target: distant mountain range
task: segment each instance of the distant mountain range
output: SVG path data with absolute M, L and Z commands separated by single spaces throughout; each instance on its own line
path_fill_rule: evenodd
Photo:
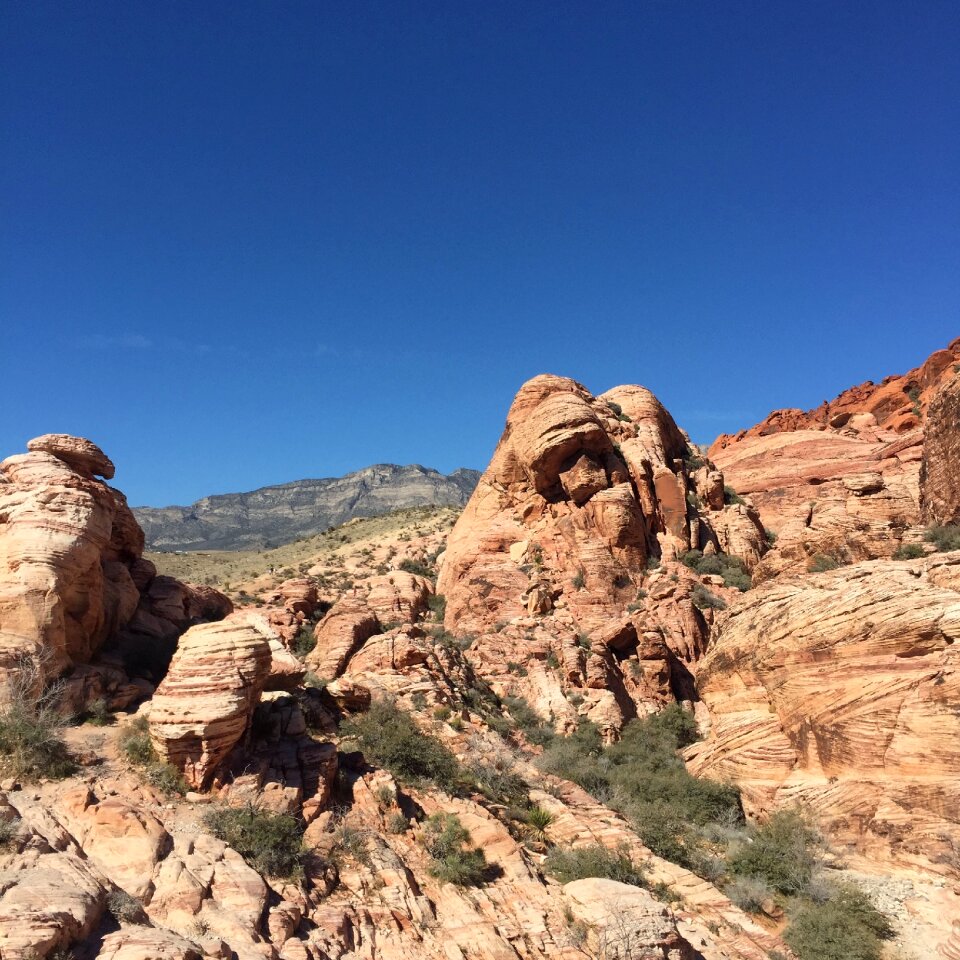
M 308 479 L 262 488 L 246 493 L 212 495 L 187 506 L 136 507 L 132 510 L 145 533 L 148 550 L 238 550 L 271 547 L 316 534 L 356 517 L 368 517 L 414 506 L 464 506 L 480 479 L 480 471 L 462 468 L 447 475 L 419 465 L 377 464 L 338 478 Z

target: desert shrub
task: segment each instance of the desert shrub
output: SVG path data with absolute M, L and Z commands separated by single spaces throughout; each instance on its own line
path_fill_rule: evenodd
M 826 572 L 832 570 L 837 569 L 840 565 L 838 560 L 826 554 L 819 553 L 812 556 L 808 562 L 807 566 L 807 570 L 812 573 Z
M 446 608 L 446 597 L 441 594 L 432 594 L 428 599 L 428 608 L 434 615 L 435 619 L 440 623 L 444 620 Z
M 167 796 L 184 795 L 187 791 L 187 785 L 179 771 L 175 767 L 168 763 L 158 761 L 145 765 L 143 772 L 144 780 L 149 784 Z
M 705 555 L 699 550 L 694 549 L 686 552 L 679 557 L 680 561 L 689 568 L 701 575 L 718 575 L 723 578 L 725 586 L 736 588 L 744 592 L 752 587 L 752 580 L 742 559 L 736 556 L 720 553 Z
M 374 702 L 366 713 L 354 716 L 342 725 L 341 732 L 343 736 L 357 740 L 366 757 L 378 765 L 390 771 L 399 782 L 415 785 L 432 784 L 449 793 L 454 793 L 464 785 L 464 774 L 456 758 L 445 745 L 435 738 L 420 731 L 409 714 L 390 701 L 381 700 Z
M 293 652 L 301 658 L 306 657 L 315 647 L 317 642 L 314 630 L 314 625 L 308 622 L 301 624 L 293 640 L 292 645 Z
M 631 721 L 623 728 L 621 740 L 605 749 L 597 729 L 591 724 L 583 723 L 575 734 L 554 740 L 537 763 L 544 771 L 576 782 L 600 800 L 611 804 L 629 818 L 644 842 L 657 854 L 685 866 L 691 866 L 699 853 L 700 837 L 694 827 L 715 822 L 741 822 L 742 818 L 738 794 L 732 787 L 712 781 L 695 778 L 686 769 L 677 751 L 697 738 L 694 719 L 678 706 L 673 706 L 656 715 Z
M 743 504 L 745 503 L 744 499 L 740 496 L 732 486 L 726 485 L 724 487 L 724 500 L 726 504 Z
M 213 808 L 205 814 L 204 823 L 215 836 L 230 845 L 257 871 L 270 877 L 287 878 L 300 872 L 305 856 L 301 825 L 291 816 L 263 811 L 250 805 L 242 808 Z
M 0 850 L 8 849 L 13 847 L 21 822 L 20 818 L 15 817 L 10 820 L 0 820 Z
M 927 542 L 934 544 L 937 550 L 941 552 L 960 550 L 960 524 L 933 526 L 926 531 L 924 538 Z
M 43 683 L 43 663 L 35 658 L 24 658 L 12 668 L 13 678 L 11 703 L 0 712 L 0 769 L 5 775 L 22 780 L 60 779 L 72 774 L 76 768 L 63 738 L 63 730 L 68 721 L 57 710 L 63 688 L 58 684 L 49 685 L 38 695 Z
M 626 847 L 611 849 L 599 844 L 593 844 L 580 847 L 555 847 L 549 853 L 544 864 L 546 872 L 562 883 L 589 878 L 604 878 L 638 886 L 645 886 L 645 878 L 641 865 L 635 864 Z
M 927 554 L 920 544 L 901 544 L 894 552 L 892 556 L 893 560 L 910 560 L 922 558 Z
M 469 833 L 454 814 L 439 813 L 431 816 L 425 825 L 421 841 L 432 861 L 429 871 L 431 875 L 445 883 L 449 882 L 459 886 L 479 886 L 485 882 L 488 869 L 487 861 L 482 851 L 471 846 Z
M 107 726 L 113 722 L 113 717 L 108 709 L 106 701 L 102 698 L 97 698 L 88 705 L 83 718 L 83 722 L 95 726 Z
M 572 585 L 577 591 L 584 589 L 586 585 L 586 579 L 584 569 L 580 569 L 571 580 Z
M 554 816 L 547 810 L 539 806 L 533 806 L 526 812 L 526 822 L 536 836 L 541 839 L 546 839 L 546 830 L 554 822 Z
M 797 911 L 784 934 L 784 940 L 801 960 L 878 960 L 882 955 L 881 941 L 892 937 L 894 932 L 888 920 L 861 891 L 847 886 L 830 900 L 820 904 L 806 904 Z
M 119 889 L 109 893 L 106 900 L 107 910 L 118 923 L 130 923 L 139 924 L 146 921 L 146 916 L 140 902 L 126 891 Z
M 121 751 L 130 763 L 137 765 L 143 765 L 156 762 L 157 758 L 149 734 L 149 725 L 146 716 L 138 716 L 129 723 L 123 726 L 118 735 L 118 740 Z
M 713 593 L 701 584 L 697 584 L 691 593 L 691 600 L 698 609 L 713 609 L 722 610 L 726 608 L 726 604 L 724 600 Z
M 399 562 L 399 569 L 409 573 L 433 579 L 435 579 L 436 575 L 435 570 L 431 567 L 422 562 L 407 558 L 405 558 Z
M 528 741 L 533 744 L 544 745 L 553 740 L 555 733 L 551 725 L 545 721 L 531 708 L 526 700 L 520 697 L 505 697 L 504 702 L 511 716 Z
M 764 531 L 764 536 L 767 543 L 772 546 L 776 543 L 777 539 L 777 534 L 773 531 L 769 529 L 765 528 Z
M 592 649 L 592 641 L 588 634 L 581 632 L 577 636 L 575 641 L 577 646 L 585 651 L 590 652 Z
M 724 892 L 737 906 L 748 912 L 755 913 L 759 911 L 764 901 L 772 897 L 776 891 L 761 877 L 755 876 L 745 876 L 736 878 L 724 888 Z
M 433 718 L 441 722 L 446 722 L 452 716 L 452 709 L 449 705 L 441 704 L 434 708 L 433 713 Z
M 768 821 L 755 829 L 750 840 L 733 853 L 730 859 L 730 868 L 735 874 L 760 878 L 778 892 L 787 895 L 795 895 L 805 891 L 819 862 L 818 834 L 805 814 L 797 809 L 787 809 L 773 814 Z
M 390 834 L 398 835 L 406 832 L 409 827 L 409 822 L 406 816 L 402 812 L 396 811 L 387 819 L 387 829 Z

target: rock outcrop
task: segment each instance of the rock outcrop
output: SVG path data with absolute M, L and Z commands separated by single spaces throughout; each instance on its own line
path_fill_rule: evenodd
M 510 663 L 522 665 L 530 679 L 502 692 L 522 693 L 556 719 L 570 723 L 577 715 L 564 705 L 563 689 L 573 684 L 587 704 L 585 715 L 607 729 L 615 729 L 638 710 L 692 694 L 688 670 L 706 644 L 707 622 L 690 599 L 699 580 L 674 561 L 693 548 L 715 553 L 737 551 L 748 567 L 755 564 L 767 548 L 758 517 L 747 505 L 726 503 L 723 475 L 701 460 L 668 413 L 649 391 L 639 386 L 619 387 L 595 398 L 581 385 L 564 377 L 540 376 L 523 385 L 509 411 L 505 430 L 489 466 L 449 538 L 436 591 L 446 597 L 445 627 L 458 634 L 483 634 L 468 654 L 483 676 L 496 679 Z M 652 592 L 664 603 L 646 602 Z
M 915 542 L 919 535 L 914 529 L 921 520 L 920 468 L 925 448 L 925 434 L 931 422 L 943 423 L 943 416 L 936 415 L 938 393 L 956 377 L 955 369 L 960 363 L 960 339 L 933 354 L 922 366 L 902 376 L 887 377 L 881 384 L 865 383 L 812 411 L 778 410 L 754 427 L 734 435 L 721 435 L 709 449 L 709 456 L 725 474 L 732 486 L 758 510 L 765 527 L 776 535 L 776 545 L 756 568 L 755 578 L 758 582 L 791 572 L 802 572 L 821 555 L 841 563 L 891 556 L 902 542 Z
M 920 475 L 921 497 L 921 519 L 928 524 L 943 524 L 960 523 L 960 363 L 953 367 L 954 375 L 933 398 L 928 408 L 923 456 Z
M 241 619 L 194 626 L 182 636 L 168 672 L 151 701 L 149 716 L 150 735 L 159 757 L 177 768 L 191 786 L 201 789 L 208 787 L 219 766 L 247 733 L 252 716 L 270 674 L 271 654 L 269 640 L 249 622 Z
M 709 738 L 688 749 L 689 766 L 694 773 L 737 783 L 748 811 L 761 817 L 777 807 L 799 803 L 811 806 L 834 842 L 844 842 L 872 856 L 960 876 L 955 850 L 960 849 L 960 630 L 960 552 L 914 561 L 872 561 L 801 580 L 769 584 L 754 589 L 722 616 L 706 657 L 698 664 L 698 690 L 709 711 Z
M 318 533 L 357 517 L 375 516 L 406 507 L 447 505 L 462 506 L 473 491 L 480 473 L 462 468 L 448 475 L 417 465 L 402 466 L 380 464 L 337 478 L 296 481 L 249 492 L 208 496 L 189 506 L 135 507 L 133 512 L 144 530 L 151 550 L 250 549 L 275 546 Z
M 138 644 L 150 650 L 167 643 L 169 656 L 177 637 L 190 623 L 223 617 L 232 607 L 225 596 L 210 588 L 194 588 L 167 577 L 157 576 L 153 564 L 142 558 L 144 537 L 122 494 L 97 477 L 113 477 L 114 465 L 91 441 L 53 433 L 28 442 L 29 453 L 9 457 L 0 464 L 0 702 L 17 693 L 26 676 L 42 682 L 73 668 L 86 667 L 72 683 L 69 700 L 83 692 L 122 700 L 133 695 L 116 673 L 116 663 L 106 665 L 98 681 L 95 667 L 87 667 L 107 643 L 126 647 L 125 654 Z M 124 667 L 133 658 L 118 657 Z

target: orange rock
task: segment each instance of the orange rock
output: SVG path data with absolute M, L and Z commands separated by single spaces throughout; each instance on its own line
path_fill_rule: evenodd
M 799 581 L 763 585 L 749 592 L 721 618 L 711 648 L 697 669 L 698 689 L 709 711 L 709 739 L 688 748 L 688 763 L 695 773 L 738 783 L 749 811 L 761 816 L 777 807 L 798 802 L 809 804 L 835 841 L 847 842 L 874 856 L 948 873 L 950 843 L 960 846 L 960 719 L 956 710 L 960 689 L 956 658 L 960 636 L 960 552 L 914 561 L 871 561 Z
M 960 523 L 960 373 L 960 366 L 954 365 L 954 376 L 943 385 L 928 407 L 922 465 L 920 475 L 922 520 L 929 524 L 941 524 Z
M 150 735 L 159 756 L 179 769 L 190 786 L 201 789 L 208 786 L 218 767 L 246 733 L 253 713 L 270 673 L 271 656 L 269 643 L 255 627 L 241 620 L 192 626 L 181 638 L 168 672 L 152 699 L 149 713 Z

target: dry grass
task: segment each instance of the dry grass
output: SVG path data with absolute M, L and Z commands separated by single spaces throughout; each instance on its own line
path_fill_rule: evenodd
M 268 591 L 277 584 L 292 577 L 356 571 L 369 575 L 391 545 L 402 555 L 403 548 L 421 538 L 449 532 L 460 511 L 451 507 L 420 507 L 401 510 L 374 518 L 355 519 L 322 534 L 271 549 L 242 551 L 151 552 L 146 555 L 157 566 L 158 572 L 190 582 L 210 584 L 233 594 L 242 589 L 254 595 Z

